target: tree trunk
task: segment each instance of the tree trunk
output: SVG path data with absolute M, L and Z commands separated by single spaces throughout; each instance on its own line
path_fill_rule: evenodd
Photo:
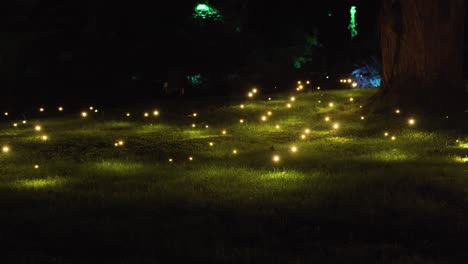
M 377 109 L 400 108 L 411 110 L 426 110 L 444 112 L 452 110 L 460 110 L 467 106 L 467 100 L 466 93 L 463 87 L 463 75 L 462 77 L 465 0 L 382 0 L 382 4 L 380 18 L 381 34 L 382 76 L 382 87 L 370 105 Z

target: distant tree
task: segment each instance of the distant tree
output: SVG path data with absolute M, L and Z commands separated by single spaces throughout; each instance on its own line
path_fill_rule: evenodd
M 434 111 L 444 111 L 460 109 L 467 104 L 466 95 L 463 87 L 462 72 L 464 24 L 465 0 L 382 0 L 380 23 L 381 27 L 382 81 L 382 87 L 370 105 L 374 110 L 392 107 L 399 107 L 423 109 Z

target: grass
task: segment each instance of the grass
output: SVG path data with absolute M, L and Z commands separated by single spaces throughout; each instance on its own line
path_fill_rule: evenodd
M 0 124 L 0 143 L 10 147 L 10 152 L 0 154 L 0 232 L 4 262 L 91 263 L 152 263 L 182 260 L 217 262 L 321 263 L 456 263 L 466 260 L 466 238 L 468 234 L 468 137 L 464 125 L 454 129 L 439 129 L 449 120 L 436 116 L 414 116 L 409 113 L 367 116 L 362 120 L 359 106 L 374 92 L 362 90 L 295 93 L 296 101 L 290 102 L 288 94 L 280 94 L 268 101 L 268 97 L 244 100 L 234 98 L 223 106 L 198 102 L 160 106 L 160 116 L 144 118 L 142 113 L 153 109 L 104 109 L 83 119 L 77 113 L 49 116 L 47 111 L 25 123 L 11 119 Z M 414 127 L 407 124 L 408 118 L 416 118 Z M 125 141 L 122 147 L 113 146 L 119 139 Z M 261 115 L 269 116 L 266 122 L 261 121 Z M 281 159 L 276 163 L 271 159 L 276 155 Z M 32 129 L 40 123 L 42 131 Z M 294 153 L 290 150 L 293 145 L 299 150 Z M 48 136 L 47 142 L 41 139 L 42 134 Z M 339 122 L 339 130 L 332 129 Z

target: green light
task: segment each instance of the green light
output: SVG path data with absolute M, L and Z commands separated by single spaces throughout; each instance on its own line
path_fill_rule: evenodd
M 356 37 L 358 34 L 357 28 L 356 17 L 357 10 L 356 6 L 352 6 L 350 10 L 350 25 L 349 23 L 348 29 L 350 29 L 351 35 L 352 38 Z
M 222 21 L 222 17 L 220 13 L 216 9 L 212 7 L 207 4 L 203 3 L 204 4 L 197 4 L 194 10 L 193 18 L 198 19 L 204 20 L 208 19 L 216 21 Z

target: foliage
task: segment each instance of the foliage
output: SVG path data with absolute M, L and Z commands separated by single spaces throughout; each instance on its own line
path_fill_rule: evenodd
M 368 88 L 375 88 L 380 87 L 381 83 L 381 66 L 380 61 L 375 57 L 373 57 L 369 60 L 356 65 L 357 68 L 351 73 L 354 77 L 359 87 Z

